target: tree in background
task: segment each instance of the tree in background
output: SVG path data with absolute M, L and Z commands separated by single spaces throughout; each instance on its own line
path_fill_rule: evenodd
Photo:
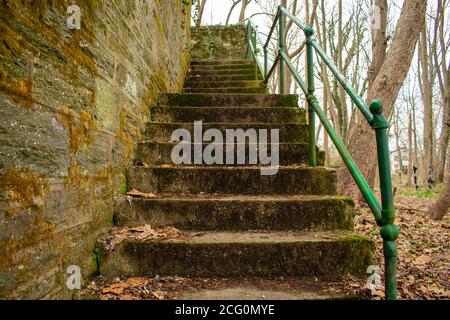
M 193 19 L 195 23 L 196 28 L 197 27 L 201 26 L 203 15 L 207 0 L 193 0 L 193 8 L 194 12 Z
M 408 74 L 425 17 L 427 6 L 427 1 L 419 0 L 405 0 L 402 10 L 392 41 L 380 70 L 368 92 L 367 99 L 369 103 L 377 98 L 382 100 L 384 107 L 384 114 L 389 117 L 400 90 Z M 349 146 L 349 150 L 362 172 L 368 179 L 369 184 L 374 185 L 376 174 L 377 153 L 373 130 L 364 119 L 360 119 L 350 139 Z M 359 197 L 359 191 L 354 183 L 350 174 L 346 168 L 341 168 L 338 172 L 340 189 L 343 194 L 355 197 Z
M 432 219 L 439 220 L 443 218 L 448 212 L 450 207 L 450 174 L 448 178 L 447 176 L 447 181 L 444 192 L 442 194 L 438 200 L 430 207 L 427 213 Z

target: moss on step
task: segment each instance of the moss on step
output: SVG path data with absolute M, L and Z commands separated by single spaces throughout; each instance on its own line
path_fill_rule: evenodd
M 176 144 L 177 143 L 161 142 L 163 143 L 152 142 L 145 142 L 139 143 L 135 159 L 135 163 L 145 163 L 149 165 L 172 165 L 172 151 Z M 279 144 L 279 159 L 280 165 L 307 165 L 309 157 L 309 145 L 306 143 L 294 143 L 290 144 Z M 249 164 L 249 147 L 247 144 L 245 147 L 245 163 Z M 319 166 L 323 166 L 323 162 L 320 158 L 318 162 Z M 202 151 L 209 144 L 205 143 L 202 146 Z M 224 148 L 223 153 L 225 159 L 226 148 Z M 317 147 L 317 155 L 322 154 L 318 149 Z M 193 144 L 190 147 L 192 154 L 193 150 Z M 272 149 L 269 147 L 268 152 Z M 234 153 L 236 156 L 236 149 Z
M 129 182 L 130 188 L 149 193 L 174 194 L 198 194 L 202 193 L 211 194 L 271 195 L 336 195 L 336 172 L 323 168 L 281 167 L 276 175 L 270 176 L 261 176 L 260 168 L 256 167 L 169 167 L 130 167 L 128 171 Z
M 217 93 L 215 94 L 224 93 L 229 94 L 234 93 L 239 94 L 243 93 L 250 94 L 262 94 L 267 93 L 267 88 L 261 87 L 252 88 L 232 87 L 226 87 L 224 88 L 187 88 L 183 89 L 183 92 L 190 93 Z
M 151 109 L 151 121 L 155 122 L 188 123 L 192 123 L 198 121 L 217 123 L 234 123 L 236 124 L 245 123 L 306 123 L 306 111 L 301 108 L 254 108 L 228 107 L 224 108 L 216 107 L 155 107 Z
M 339 197 L 307 197 L 285 196 L 273 197 L 269 196 L 263 197 L 250 197 L 240 196 L 218 197 L 210 196 L 205 198 L 185 197 L 177 197 L 146 199 L 131 199 L 121 198 L 116 202 L 115 220 L 119 226 L 135 226 L 148 223 L 154 227 L 164 227 L 173 226 L 179 229 L 190 230 L 228 231 L 247 230 L 270 230 L 274 231 L 291 230 L 353 230 L 354 205 L 353 200 Z
M 372 262 L 373 241 L 367 238 L 357 237 L 355 241 L 352 235 L 344 236 L 329 234 L 309 233 L 241 233 L 213 233 L 195 237 L 191 240 L 174 242 L 166 241 L 150 241 L 146 242 L 126 241 L 108 255 L 101 267 L 102 274 L 109 277 L 122 276 L 138 276 L 158 274 L 163 275 L 175 275 L 191 277 L 217 276 L 222 277 L 243 277 L 256 276 L 261 277 L 326 275 L 333 276 L 349 274 L 360 275 L 365 273 L 366 269 Z M 348 238 L 348 240 L 334 241 L 336 237 Z
M 159 103 L 161 105 L 176 106 L 189 106 L 208 107 L 212 106 L 225 107 L 235 106 L 244 107 L 298 107 L 298 95 L 279 95 L 257 94 L 226 94 L 222 95 L 191 93 L 184 93 L 180 94 L 165 94 L 160 96 Z
M 189 76 L 200 76 L 204 77 L 211 76 L 223 76 L 244 75 L 251 75 L 255 77 L 256 73 L 255 69 L 250 69 L 246 68 L 248 69 L 238 69 L 216 70 L 207 70 L 203 69 L 203 70 L 192 69 L 189 74 Z
M 271 130 L 275 129 L 279 129 L 279 143 L 305 143 L 308 141 L 309 133 L 307 129 L 307 125 L 302 123 L 296 124 L 275 124 L 253 123 L 246 123 L 237 125 L 233 123 L 205 123 L 202 125 L 203 131 L 210 129 L 217 129 L 221 131 L 224 138 L 226 135 L 226 130 L 230 129 L 234 130 L 238 128 L 246 131 L 250 129 L 257 131 L 263 129 Z M 146 138 L 159 142 L 167 142 L 171 140 L 171 137 L 174 131 L 178 129 L 185 129 L 194 134 L 194 123 L 150 123 L 146 126 L 145 133 Z

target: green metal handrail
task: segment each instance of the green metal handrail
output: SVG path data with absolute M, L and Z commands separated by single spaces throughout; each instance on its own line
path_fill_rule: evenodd
M 309 132 L 309 166 L 317 166 L 316 153 L 315 120 L 317 116 L 330 137 L 358 187 L 368 204 L 381 231 L 385 261 L 385 281 L 386 299 L 393 300 L 397 299 L 397 247 L 396 240 L 399 235 L 399 228 L 394 224 L 395 218 L 395 211 L 393 201 L 393 195 L 389 154 L 388 133 L 389 123 L 382 114 L 382 104 L 380 100 L 375 100 L 368 106 L 333 62 L 315 40 L 313 28 L 305 25 L 284 7 L 280 5 L 266 41 L 263 46 L 264 58 L 264 69 L 262 69 L 256 52 L 257 40 L 257 30 L 249 19 L 246 34 L 248 50 L 257 63 L 259 69 L 263 71 L 263 80 L 267 83 L 278 65 L 279 68 L 280 84 L 280 93 L 285 95 L 285 83 L 284 74 L 286 65 L 306 97 L 308 104 Z M 381 205 L 355 162 L 346 148 L 343 142 L 323 111 L 315 95 L 314 72 L 314 51 L 320 57 L 375 131 L 376 136 L 381 195 Z M 284 47 L 284 42 L 286 17 L 302 29 L 306 37 L 307 72 L 306 83 L 302 79 L 288 56 Z M 272 66 L 268 71 L 268 48 L 277 23 L 279 27 L 278 40 L 278 53 Z

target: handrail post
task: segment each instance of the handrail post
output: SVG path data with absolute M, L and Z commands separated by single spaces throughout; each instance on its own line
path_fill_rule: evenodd
M 284 54 L 284 40 L 285 22 L 286 20 L 284 14 L 280 11 L 282 10 L 278 10 L 279 18 L 279 46 L 280 64 L 279 68 L 280 84 L 280 94 L 285 94 L 285 66 L 284 59 L 280 53 L 283 52 Z M 281 4 L 279 7 L 283 7 Z
M 370 106 L 370 110 L 373 115 L 373 120 L 371 124 L 376 134 L 378 161 L 380 181 L 380 185 L 382 202 L 382 217 L 381 234 L 383 241 L 383 247 L 385 262 L 385 288 L 387 300 L 397 300 L 397 246 L 396 241 L 399 236 L 399 229 L 394 223 L 396 214 L 394 206 L 392 185 L 391 170 L 389 155 L 388 133 L 389 123 L 382 114 L 382 104 L 380 100 L 374 100 Z
M 307 27 L 304 32 L 306 37 L 307 55 L 307 74 L 308 96 L 314 96 L 315 91 L 314 78 L 314 59 L 312 43 L 313 39 L 314 31 L 311 27 Z M 309 132 L 309 165 L 313 167 L 317 166 L 316 155 L 316 146 L 315 127 L 316 129 L 315 120 L 315 113 L 311 104 L 312 103 L 308 103 Z M 310 99 L 307 100 L 310 101 Z

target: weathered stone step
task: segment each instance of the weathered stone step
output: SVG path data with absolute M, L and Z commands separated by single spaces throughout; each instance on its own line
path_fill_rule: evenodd
M 137 149 L 135 163 L 145 163 L 149 165 L 158 165 L 173 164 L 171 157 L 172 151 L 176 144 L 169 142 L 161 143 L 150 141 L 139 142 Z M 295 143 L 293 144 L 278 144 L 279 152 L 279 159 L 280 165 L 298 165 L 302 164 L 307 165 L 308 161 L 309 145 L 305 143 Z M 247 165 L 249 162 L 249 149 L 251 148 L 258 149 L 258 145 L 240 144 L 235 144 L 235 157 L 237 157 L 237 151 L 243 145 L 245 152 L 245 158 Z M 323 167 L 325 154 L 317 148 L 316 149 L 318 165 Z M 193 152 L 195 144 L 190 144 L 191 156 L 193 160 Z M 226 147 L 223 148 L 223 159 L 225 159 Z M 202 153 L 208 144 L 204 143 L 202 146 Z M 272 147 L 268 144 L 268 151 L 270 155 Z
M 260 167 L 170 167 L 160 166 L 140 167 L 135 166 L 128 168 L 127 172 L 129 188 L 138 190 L 146 193 L 169 194 L 179 195 L 186 194 L 218 194 L 251 195 L 337 195 L 336 174 L 334 170 L 318 167 L 314 168 L 308 167 L 280 167 L 277 174 L 269 176 L 262 176 Z
M 190 82 L 185 85 L 185 88 L 241 88 L 266 88 L 266 87 L 261 80 L 231 81 L 204 81 L 201 77 L 196 79 L 191 79 Z
M 220 94 L 222 95 L 198 93 L 186 94 L 188 93 L 180 94 L 173 93 L 175 94 L 161 94 L 159 101 L 160 105 L 175 106 L 211 107 L 266 107 L 264 108 L 273 107 L 298 107 L 298 95 L 280 95 L 258 94 Z
M 210 288 L 191 289 L 181 290 L 177 300 L 226 300 L 230 301 L 243 300 L 273 300 L 277 301 L 296 300 L 351 300 L 364 299 L 364 296 L 355 294 L 349 295 L 344 277 L 296 277 L 269 279 L 251 277 L 244 279 L 232 279 L 226 278 L 219 281 L 220 284 Z M 206 283 L 212 283 L 217 284 L 217 278 L 211 279 L 201 278 Z M 357 280 L 364 284 L 368 279 L 363 276 Z
M 259 130 L 268 130 L 268 136 L 270 139 L 270 130 L 279 129 L 279 143 L 307 143 L 309 134 L 306 124 L 296 123 L 291 124 L 287 123 L 280 124 L 252 123 L 243 124 L 227 123 L 203 123 L 202 127 L 203 129 L 202 135 L 206 130 L 213 129 L 217 129 L 222 132 L 225 142 L 226 133 L 227 129 L 235 130 L 237 129 L 241 129 L 245 131 L 250 130 L 256 130 L 256 134 L 258 134 Z M 146 139 L 158 142 L 170 142 L 173 132 L 178 129 L 187 129 L 191 134 L 192 140 L 193 142 L 194 128 L 194 123 L 148 123 L 146 127 L 145 133 Z
M 352 199 L 335 196 L 261 196 L 256 197 L 244 196 L 203 196 L 201 197 L 160 197 L 149 199 L 123 197 L 116 201 L 114 220 L 118 226 L 128 226 L 132 227 L 145 224 L 158 228 L 171 226 L 183 230 L 217 231 L 260 230 L 270 230 L 274 231 L 293 230 L 353 230 L 354 204 Z
M 267 88 L 263 87 L 248 87 L 250 88 L 242 87 L 218 87 L 216 88 L 185 88 L 184 87 L 183 92 L 190 93 L 240 93 L 253 93 L 257 94 L 258 93 L 262 94 L 267 92 Z
M 365 273 L 367 266 L 372 263 L 372 252 L 374 245 L 371 239 L 348 233 L 331 232 L 241 232 L 237 233 L 229 232 L 212 232 L 199 235 L 194 234 L 186 240 L 166 241 L 162 240 L 141 242 L 125 240 L 112 251 L 102 250 L 100 261 L 100 270 L 102 275 L 110 278 L 120 276 L 152 276 L 157 275 L 164 276 L 203 277 L 248 277 L 255 276 L 262 277 L 333 276 L 349 274 L 361 275 Z
M 235 59 L 233 60 L 191 60 L 191 66 L 196 65 L 226 65 L 245 64 L 254 64 L 254 61 L 250 59 Z
M 199 68 L 191 70 L 188 75 L 189 77 L 204 76 L 210 76 L 231 75 L 244 75 L 242 74 L 255 76 L 256 74 L 256 69 L 254 66 L 253 68 L 249 68 L 243 69 L 242 68 L 236 69 L 221 69 L 217 70 L 205 69 L 199 69 Z
M 237 64 L 228 62 L 223 64 L 213 64 L 205 65 L 207 64 L 197 65 L 192 65 L 191 63 L 191 68 L 194 72 L 199 71 L 211 71 L 224 70 L 228 71 L 237 69 L 240 70 L 253 70 L 253 72 L 256 68 L 256 64 L 251 61 L 247 61 L 249 62 Z
M 254 72 L 250 74 L 245 74 L 223 75 L 205 75 L 203 76 L 198 74 L 196 75 L 191 75 L 186 81 L 186 86 L 188 86 L 192 83 L 196 81 L 202 81 L 206 82 L 215 81 L 238 81 L 255 80 L 255 74 Z
M 150 120 L 156 122 L 183 123 L 192 123 L 196 121 L 219 123 L 281 123 L 306 123 L 306 111 L 302 108 L 297 107 L 287 108 L 253 108 L 225 107 L 223 108 L 217 107 L 156 107 L 150 109 Z

